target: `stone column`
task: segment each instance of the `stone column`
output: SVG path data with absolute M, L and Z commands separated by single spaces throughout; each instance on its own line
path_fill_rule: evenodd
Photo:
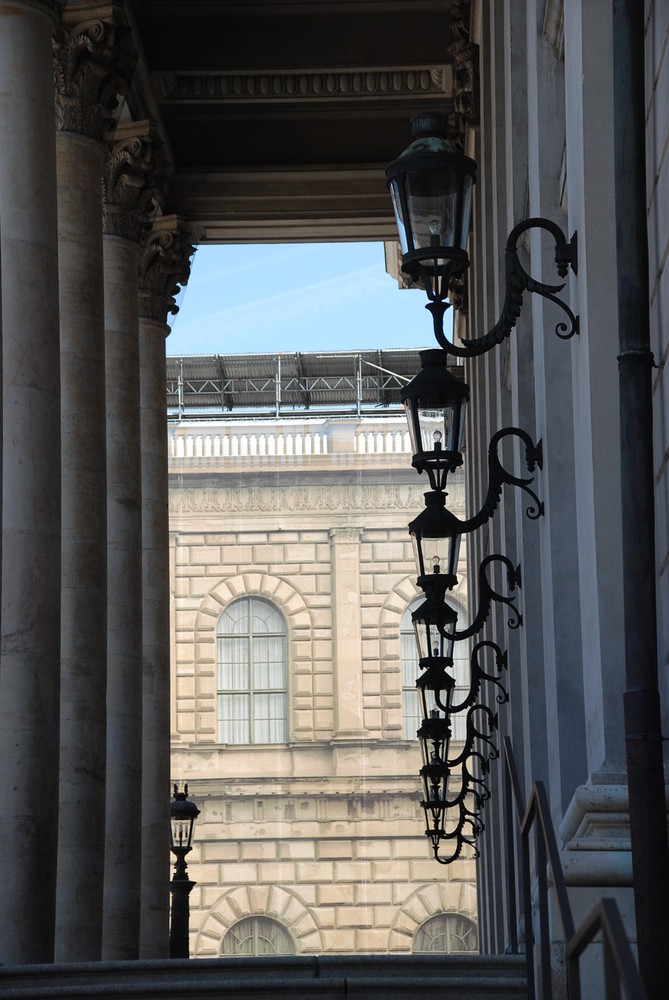
M 139 336 L 138 279 L 141 244 L 153 202 L 152 179 L 153 130 L 148 122 L 119 126 L 104 169 L 104 248 L 107 451 L 107 512 L 108 612 L 107 635 L 107 804 L 102 955 L 105 960 L 135 959 L 139 956 L 142 757 L 142 583 Z
M 331 529 L 334 655 L 336 717 L 335 722 L 335 740 L 360 739 L 364 734 L 362 695 L 362 650 L 360 568 L 360 528 L 344 528 Z
M 143 703 L 142 778 L 142 842 L 140 959 L 167 958 L 169 931 L 169 876 L 170 854 L 167 833 L 169 827 L 170 779 L 170 657 L 169 554 L 165 339 L 169 331 L 167 315 L 178 311 L 174 299 L 180 285 L 185 285 L 189 277 L 192 248 L 189 233 L 182 220 L 173 215 L 159 219 L 154 225 L 140 263 L 139 335 L 141 418 Z
M 106 21 L 95 17 L 96 6 L 73 13 L 66 7 L 54 41 L 54 71 L 56 95 L 61 370 L 62 512 L 60 808 L 55 961 L 95 961 L 101 958 L 105 825 L 106 695 L 106 464 L 104 311 L 101 171 L 104 149 L 101 136 L 124 83 L 116 70 L 122 54 L 117 35 L 118 8 L 106 4 Z
M 51 41 L 54 24 L 51 3 L 1 0 L 0 13 L 0 214 L 2 222 L 3 362 L 4 373 L 2 641 L 0 675 L 0 784 L 3 800 L 0 812 L 1 880 L 10 902 L 0 940 L 0 963 L 50 962 L 53 958 L 58 804 L 60 541 L 60 460 L 56 176 Z

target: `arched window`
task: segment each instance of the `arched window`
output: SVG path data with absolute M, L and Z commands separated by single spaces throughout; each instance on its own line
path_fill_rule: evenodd
M 291 955 L 295 953 L 294 943 L 289 933 L 278 921 L 262 916 L 250 916 L 242 919 L 230 927 L 223 939 L 221 951 L 222 955 L 242 956 Z
M 413 953 L 430 953 L 449 954 L 478 951 L 477 926 L 469 919 L 461 914 L 451 913 L 441 913 L 430 918 L 418 928 L 414 937 L 412 949 Z
M 217 634 L 218 686 L 218 739 L 220 743 L 239 744 L 281 743 L 286 741 L 287 677 L 286 624 L 280 612 L 268 601 L 255 597 L 240 599 L 229 605 L 219 618 Z
M 416 739 L 416 733 L 422 722 L 416 685 L 416 680 L 420 672 L 414 627 L 412 623 L 412 613 L 424 600 L 422 594 L 406 608 L 401 621 L 401 651 L 404 727 L 404 739 Z M 470 664 L 470 642 L 466 640 L 454 644 L 453 665 L 456 682 L 455 697 L 459 702 L 469 690 Z M 454 740 L 464 740 L 466 733 L 466 712 L 453 716 L 452 735 Z M 460 631 L 466 627 L 466 615 L 461 605 L 454 601 L 450 600 L 446 602 L 459 613 L 457 626 Z

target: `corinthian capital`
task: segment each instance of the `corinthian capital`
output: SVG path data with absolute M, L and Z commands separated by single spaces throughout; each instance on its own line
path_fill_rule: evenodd
M 109 151 L 103 166 L 103 214 L 105 235 L 118 236 L 140 243 L 150 231 L 152 221 L 162 203 L 165 173 L 160 140 L 152 123 L 148 121 L 140 121 L 117 126 L 113 139 L 108 143 Z
M 451 131 L 451 138 L 464 149 L 467 125 L 472 126 L 478 123 L 477 67 L 478 49 L 471 41 L 469 27 L 471 16 L 471 0 L 454 0 L 451 9 L 451 30 L 453 38 L 449 51 L 453 65 L 453 112 L 450 119 Z
M 53 53 L 56 119 L 57 129 L 100 139 L 112 118 L 121 96 L 127 92 L 137 58 L 128 27 L 123 22 L 122 7 L 118 2 L 99 3 L 68 3 L 63 9 L 59 25 L 53 37 Z
M 191 231 L 184 219 L 172 214 L 156 220 L 148 237 L 140 263 L 139 280 L 139 310 L 140 316 L 166 323 L 168 314 L 176 314 L 178 310 L 175 299 L 180 287 L 186 284 L 190 274 L 191 258 L 195 250 L 191 240 Z

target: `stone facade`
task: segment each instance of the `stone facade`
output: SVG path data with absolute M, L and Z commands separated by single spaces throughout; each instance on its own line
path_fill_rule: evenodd
M 412 469 L 403 416 L 380 419 L 340 417 L 318 420 L 183 422 L 170 428 L 170 535 L 172 614 L 172 772 L 175 781 L 185 781 L 201 812 L 188 870 L 197 883 L 191 895 L 192 955 L 218 956 L 228 929 L 246 915 L 275 918 L 290 934 L 296 953 L 410 951 L 416 931 L 428 918 L 445 912 L 475 921 L 474 860 L 466 857 L 443 869 L 433 860 L 425 837 L 418 778 L 420 755 L 417 740 L 404 738 L 400 628 L 403 613 L 418 594 L 407 523 L 421 508 L 425 486 Z M 279 745 L 220 744 L 217 735 L 217 625 L 223 609 L 251 594 L 272 603 L 286 621 L 288 678 L 287 740 Z M 466 580 L 463 565 L 455 597 L 466 613 Z M 465 510 L 461 480 L 451 495 L 456 512 Z

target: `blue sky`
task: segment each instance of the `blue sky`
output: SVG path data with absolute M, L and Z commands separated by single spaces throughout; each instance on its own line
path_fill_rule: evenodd
M 241 245 L 202 246 L 196 251 L 188 284 L 184 290 L 167 344 L 167 355 L 244 353 L 434 347 L 431 315 L 423 308 L 427 300 L 423 291 L 398 289 L 397 283 L 385 272 L 383 243 L 339 244 Z

